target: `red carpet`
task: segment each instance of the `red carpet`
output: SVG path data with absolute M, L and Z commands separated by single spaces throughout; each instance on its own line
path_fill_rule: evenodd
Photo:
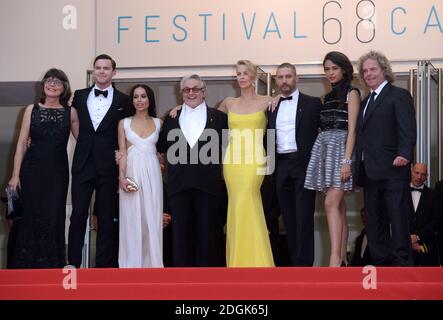
M 363 268 L 247 268 L 239 269 L 217 268 L 168 268 L 164 269 L 76 269 L 77 289 L 65 289 L 63 284 L 73 286 L 74 273 L 65 273 L 61 270 L 0 270 L 0 299 L 112 299 L 189 300 L 326 300 L 361 300 L 386 300 L 409 299 L 443 300 L 443 268 L 376 268 L 376 274 L 371 272 L 372 280 L 365 282 L 376 289 L 365 289 L 363 283 L 368 274 L 363 274 Z

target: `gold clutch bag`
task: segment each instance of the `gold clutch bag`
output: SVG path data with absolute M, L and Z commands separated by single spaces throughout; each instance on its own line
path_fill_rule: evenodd
M 131 178 L 129 177 L 124 178 L 126 179 L 127 185 L 128 190 L 132 192 L 138 191 L 139 188 L 137 183 Z

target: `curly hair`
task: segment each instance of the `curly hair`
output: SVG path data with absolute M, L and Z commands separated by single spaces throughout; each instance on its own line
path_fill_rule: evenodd
M 385 55 L 380 52 L 372 50 L 371 50 L 359 58 L 358 64 L 358 68 L 360 79 L 362 80 L 364 79 L 363 72 L 363 64 L 366 60 L 371 59 L 377 61 L 379 65 L 383 72 L 385 79 L 390 83 L 394 82 L 395 81 L 395 77 L 391 67 L 391 65 L 389 61 Z

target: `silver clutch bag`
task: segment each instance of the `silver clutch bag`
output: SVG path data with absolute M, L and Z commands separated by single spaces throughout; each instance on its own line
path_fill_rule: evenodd
M 124 178 L 126 179 L 127 185 L 128 190 L 132 192 L 138 191 L 139 188 L 137 183 L 131 178 L 129 177 Z

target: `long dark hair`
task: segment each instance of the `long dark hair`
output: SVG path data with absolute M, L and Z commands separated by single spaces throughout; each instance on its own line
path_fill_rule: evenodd
M 131 88 L 130 95 L 130 96 L 132 103 L 133 111 L 135 114 L 135 108 L 133 104 L 133 99 L 134 93 L 137 88 L 143 88 L 145 91 L 147 95 L 149 103 L 148 110 L 148 114 L 152 117 L 157 117 L 156 112 L 156 106 L 155 97 L 153 91 L 149 86 L 142 84 L 138 84 Z
M 46 73 L 43 78 L 40 82 L 38 95 L 39 99 L 39 102 L 44 104 L 46 100 L 46 95 L 44 90 L 45 82 L 48 78 L 55 78 L 61 81 L 64 89 L 60 96 L 59 101 L 62 106 L 67 107 L 71 96 L 71 90 L 70 86 L 69 81 L 66 75 L 62 70 L 54 68 L 50 68 Z
M 338 83 L 333 86 L 333 89 L 337 89 L 339 95 L 346 95 L 348 91 L 352 81 L 354 78 L 353 74 L 354 70 L 352 64 L 349 59 L 346 55 L 340 52 L 336 51 L 332 51 L 327 53 L 323 61 L 323 67 L 328 59 L 333 63 L 337 65 L 342 69 L 343 73 L 343 79 Z

